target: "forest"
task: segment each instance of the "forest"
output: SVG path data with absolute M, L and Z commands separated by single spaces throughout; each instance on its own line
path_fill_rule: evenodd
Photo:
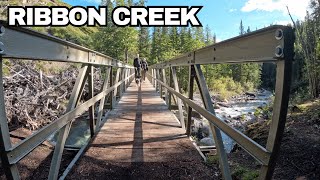
M 118 59 L 130 62 L 137 53 L 148 59 L 149 64 L 157 63 L 169 60 L 178 55 L 209 45 L 216 43 L 216 36 L 207 24 L 205 27 L 157 27 L 151 28 L 143 27 L 137 28 L 131 27 L 119 28 L 111 24 L 107 27 L 99 28 L 98 32 L 92 37 L 94 43 L 91 47 Z M 295 50 L 295 54 L 292 77 L 293 81 L 292 86 L 292 102 L 297 103 L 307 99 L 311 99 L 319 97 L 320 93 L 320 64 L 319 60 L 320 56 L 320 9 L 318 0 L 312 0 L 310 4 L 311 11 L 307 13 L 307 15 L 303 21 L 292 21 L 295 31 L 296 35 Z M 253 63 L 248 63 L 244 64 L 229 64 L 209 65 L 202 67 L 210 90 L 218 93 L 224 98 L 228 98 L 234 95 L 259 88 L 273 90 L 275 85 L 275 65 L 271 63 L 265 63 L 261 64 Z M 100 3 L 107 6 L 110 10 L 116 6 L 145 5 L 146 1 L 142 0 L 138 2 L 119 0 L 114 1 L 104 0 Z M 186 91 L 187 83 L 182 76 L 187 75 L 187 69 L 181 67 L 177 73 L 181 78 L 182 91 Z M 250 33 L 252 28 L 241 21 L 239 24 L 239 35 Z
M 65 39 L 90 48 L 106 54 L 117 59 L 130 63 L 137 54 L 147 59 L 150 65 L 169 60 L 178 55 L 216 43 L 217 38 L 213 30 L 207 25 L 203 27 L 138 27 L 118 27 L 111 23 L 106 27 L 74 27 L 70 26 L 64 27 L 34 27 L 35 30 Z M 293 94 L 292 101 L 297 103 L 307 99 L 311 99 L 319 97 L 320 91 L 320 64 L 319 60 L 320 54 L 320 15 L 319 0 L 312 0 L 310 4 L 310 10 L 303 21 L 297 21 L 292 19 L 290 26 L 294 26 L 296 35 L 295 50 L 295 55 L 293 68 L 291 92 Z M 271 63 L 265 63 L 261 64 L 253 63 L 248 63 L 244 64 L 229 64 L 207 65 L 202 67 L 210 90 L 220 95 L 222 99 L 227 99 L 235 95 L 248 91 L 252 91 L 259 88 L 274 90 L 275 82 L 275 65 Z M 144 6 L 147 2 L 144 0 L 135 1 L 131 0 L 102 0 L 100 5 L 107 6 L 108 10 L 108 22 L 111 22 L 111 13 L 114 7 L 119 6 L 130 6 L 135 5 Z M 60 0 L 32 0 L 31 4 L 40 5 L 60 5 L 71 6 Z M 181 91 L 183 92 L 187 90 L 186 72 L 189 70 L 185 68 L 179 68 L 178 73 L 181 85 Z M 250 27 L 249 22 L 241 22 L 239 24 L 239 35 L 250 33 L 254 27 Z M 21 1 L 9 0 L 9 5 L 23 5 Z M 6 16 L 5 10 L 0 11 L 3 20 Z

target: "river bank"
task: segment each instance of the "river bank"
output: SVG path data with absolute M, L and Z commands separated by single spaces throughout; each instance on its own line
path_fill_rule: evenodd
M 246 130 L 248 125 L 259 121 L 263 121 L 266 117 L 260 117 L 261 114 L 259 112 L 268 107 L 271 102 L 272 104 L 272 93 L 269 91 L 261 89 L 254 92 L 248 92 L 241 95 L 235 96 L 228 100 L 221 100 L 216 96 L 212 96 L 212 100 L 215 110 L 216 115 L 222 120 L 229 124 L 232 127 L 242 132 Z M 192 131 L 191 133 L 198 145 L 210 146 L 214 145 L 213 137 L 209 128 L 209 122 L 196 112 L 192 112 Z M 233 140 L 226 135 L 227 134 L 222 133 L 225 148 L 229 153 L 233 148 L 234 144 Z M 203 105 L 202 103 L 200 94 L 195 94 L 194 98 L 194 102 L 201 106 Z M 263 116 L 268 116 L 267 114 L 263 114 Z

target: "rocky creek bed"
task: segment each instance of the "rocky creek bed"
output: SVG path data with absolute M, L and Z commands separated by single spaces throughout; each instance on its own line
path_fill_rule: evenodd
M 260 118 L 256 112 L 262 111 L 266 107 L 272 102 L 272 92 L 262 89 L 255 92 L 248 92 L 244 94 L 236 96 L 231 99 L 227 101 L 223 101 L 219 100 L 216 96 L 212 96 L 212 101 L 214 104 L 216 114 L 219 118 L 227 123 L 231 126 L 243 132 L 245 131 L 248 125 L 257 122 L 268 117 Z M 195 110 L 192 114 L 192 131 L 191 133 L 198 145 L 210 146 L 214 145 L 214 141 L 209 126 L 209 122 L 199 114 Z M 225 148 L 229 153 L 232 150 L 235 143 L 231 138 L 226 135 L 227 134 L 222 133 L 222 137 L 224 142 Z M 195 94 L 194 100 L 198 105 L 203 106 L 200 94 Z M 264 116 L 268 116 L 266 113 Z

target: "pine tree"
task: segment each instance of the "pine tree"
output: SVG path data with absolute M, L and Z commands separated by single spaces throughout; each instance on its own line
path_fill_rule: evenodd
M 125 60 L 127 54 L 136 54 L 138 47 L 138 32 L 136 28 L 130 27 L 123 27 L 125 28 L 115 26 L 109 18 L 108 27 L 102 27 L 98 33 L 94 36 L 95 42 L 95 49 L 117 59 L 121 60 Z M 103 0 L 102 5 L 108 6 L 108 17 L 111 17 L 111 13 L 109 16 L 115 6 L 128 6 L 127 2 L 123 0 L 117 0 L 113 1 L 109 0 Z
M 251 31 L 250 26 L 248 26 L 246 33 L 250 33 Z
M 244 35 L 245 33 L 245 32 L 242 20 L 241 19 L 239 30 L 239 35 Z
M 150 45 L 149 28 L 147 27 L 140 27 L 139 32 L 139 53 L 141 57 L 144 57 L 149 59 L 150 57 Z
M 213 44 L 214 39 L 212 35 L 210 27 L 207 25 L 205 31 L 205 44 L 208 45 Z
M 151 51 L 150 58 L 151 64 L 157 63 L 159 62 L 160 50 L 160 42 L 161 28 L 159 27 L 154 27 L 153 30 L 152 40 L 151 47 Z

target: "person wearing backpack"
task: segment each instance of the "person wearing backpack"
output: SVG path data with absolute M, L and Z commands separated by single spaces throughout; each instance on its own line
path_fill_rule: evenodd
M 148 70 L 148 64 L 145 57 L 144 59 L 143 57 L 142 63 L 141 61 L 142 71 L 142 77 L 143 83 L 145 81 L 146 73 Z
M 135 80 L 137 84 L 139 84 L 141 76 L 141 61 L 139 57 L 139 55 L 138 53 L 136 58 L 134 58 L 134 60 L 133 64 L 135 71 Z

